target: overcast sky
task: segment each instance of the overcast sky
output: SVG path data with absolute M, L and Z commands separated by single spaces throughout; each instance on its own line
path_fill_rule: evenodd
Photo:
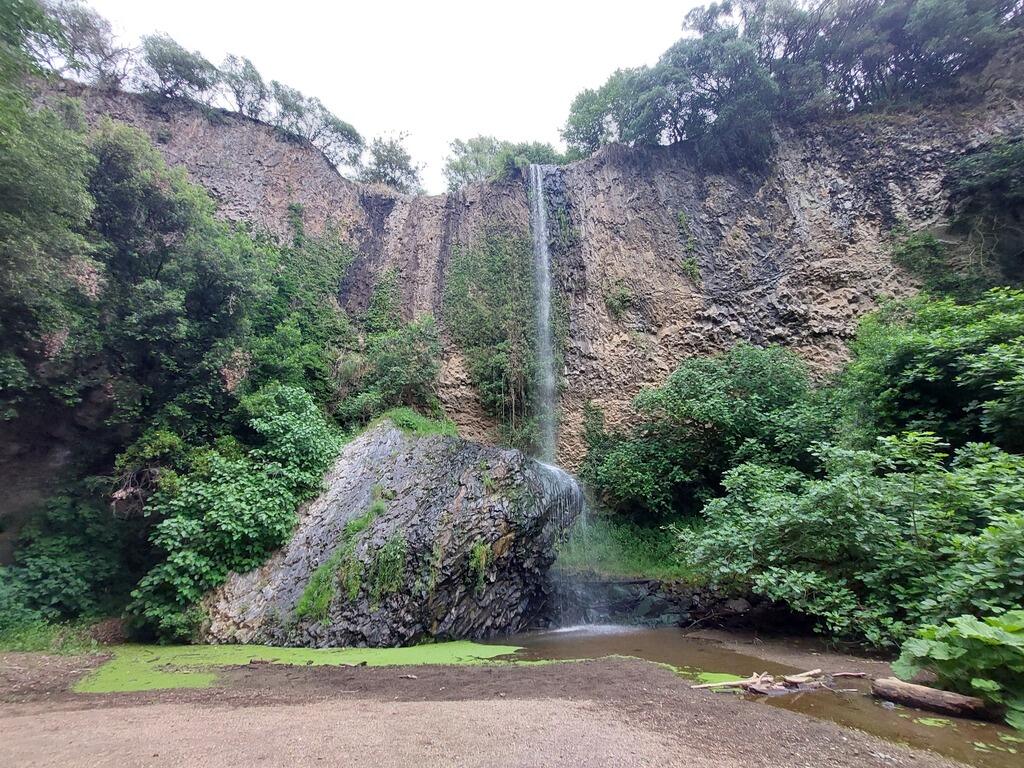
M 432 2 L 368 0 L 361 2 L 298 0 L 266 2 L 254 0 L 87 0 L 128 40 L 160 30 L 219 64 L 227 52 L 250 57 L 268 81 L 275 78 L 323 101 L 335 114 L 351 123 L 366 137 L 407 131 L 407 144 L 415 160 L 424 165 L 424 183 L 431 194 L 445 190 L 441 169 L 451 140 L 485 134 L 515 141 L 542 140 L 561 146 L 558 132 L 576 92 L 599 85 L 614 69 L 651 63 L 680 36 L 683 16 L 698 0 L 617 0 L 521 0 L 502 2 L 439 0 Z

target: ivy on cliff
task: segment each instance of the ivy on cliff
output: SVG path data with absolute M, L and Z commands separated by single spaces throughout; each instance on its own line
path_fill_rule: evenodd
M 531 242 L 525 233 L 490 227 L 470 246 L 453 249 L 444 292 L 444 319 L 455 341 L 465 357 L 470 374 L 486 411 L 499 419 L 507 443 L 521 447 L 531 446 L 536 434 L 533 388 L 537 373 L 536 344 L 536 307 Z

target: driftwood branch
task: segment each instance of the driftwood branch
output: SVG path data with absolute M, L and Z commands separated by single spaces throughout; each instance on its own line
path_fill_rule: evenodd
M 814 669 L 802 673 L 783 676 L 779 679 L 767 673 L 753 674 L 749 677 L 741 680 L 708 683 L 690 686 L 694 689 L 709 689 L 740 688 L 747 692 L 765 695 L 788 694 L 831 687 L 832 678 L 855 677 L 866 677 L 866 672 L 839 672 L 825 675 L 821 669 Z

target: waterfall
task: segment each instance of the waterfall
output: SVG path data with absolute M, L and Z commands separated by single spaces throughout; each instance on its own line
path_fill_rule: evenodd
M 539 421 L 537 454 L 543 471 L 541 476 L 546 495 L 550 500 L 548 517 L 556 527 L 558 538 L 563 544 L 571 534 L 587 536 L 588 505 L 583 491 L 576 478 L 553 464 L 556 458 L 557 396 L 553 331 L 551 321 L 551 283 L 549 237 L 544 182 L 549 166 L 533 164 L 529 169 L 529 195 L 536 301 L 536 346 L 538 367 L 536 409 Z M 572 602 L 588 604 L 587 587 L 577 583 L 575 576 L 556 575 L 560 585 L 556 587 L 552 618 L 561 626 L 570 617 L 585 624 L 589 623 L 587 612 L 566 611 L 565 595 L 572 594 L 578 597 Z
M 534 265 L 534 274 L 537 301 L 536 310 L 538 372 L 537 383 L 539 426 L 539 458 L 546 462 L 554 461 L 556 454 L 556 382 L 553 334 L 551 323 L 551 286 L 549 241 L 547 221 L 547 210 L 543 185 L 546 166 L 532 164 L 529 170 L 530 194 L 530 221 L 532 234 Z

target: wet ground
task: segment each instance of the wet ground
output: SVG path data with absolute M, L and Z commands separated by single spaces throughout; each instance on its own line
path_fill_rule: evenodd
M 701 682 L 707 673 L 723 673 L 744 677 L 755 673 L 790 674 L 820 667 L 827 673 L 843 671 L 867 673 L 865 679 L 848 678 L 835 681 L 836 690 L 821 690 L 771 697 L 739 694 L 735 692 L 705 692 L 709 696 L 740 696 L 754 706 L 776 707 L 855 728 L 893 742 L 930 750 L 979 768 L 1020 768 L 1024 763 L 1024 734 L 999 725 L 943 716 L 878 701 L 870 696 L 870 679 L 891 675 L 887 662 L 829 651 L 826 647 L 809 639 L 759 640 L 752 636 L 718 632 L 686 634 L 675 628 L 648 628 L 597 625 L 523 634 L 501 639 L 502 643 L 524 647 L 515 657 L 526 660 L 587 659 L 626 655 L 668 665 Z
M 373 666 L 394 650 L 357 651 L 193 646 L 186 649 L 115 646 L 105 656 L 55 657 L 33 654 L 0 654 L 0 766 L 90 767 L 279 765 L 434 766 L 698 766 L 705 768 L 951 768 L 966 763 L 983 768 L 1021 768 L 1024 743 L 1009 729 L 899 708 L 887 709 L 866 695 L 867 683 L 843 681 L 843 689 L 768 699 L 691 689 L 692 679 L 706 673 L 794 672 L 821 666 L 826 672 L 863 671 L 874 678 L 890 674 L 886 662 L 831 652 L 807 640 L 774 641 L 728 633 L 588 627 L 580 630 L 527 634 L 499 640 L 522 647 L 508 660 L 446 662 L 445 644 L 402 650 L 395 664 L 408 664 L 427 651 L 419 666 Z M 107 694 L 90 684 L 140 654 L 166 678 L 203 677 L 203 686 L 148 690 L 138 686 Z M 365 667 L 337 664 L 344 653 L 368 653 Z M 479 656 L 513 649 L 488 646 Z M 148 671 L 140 682 L 161 682 Z

